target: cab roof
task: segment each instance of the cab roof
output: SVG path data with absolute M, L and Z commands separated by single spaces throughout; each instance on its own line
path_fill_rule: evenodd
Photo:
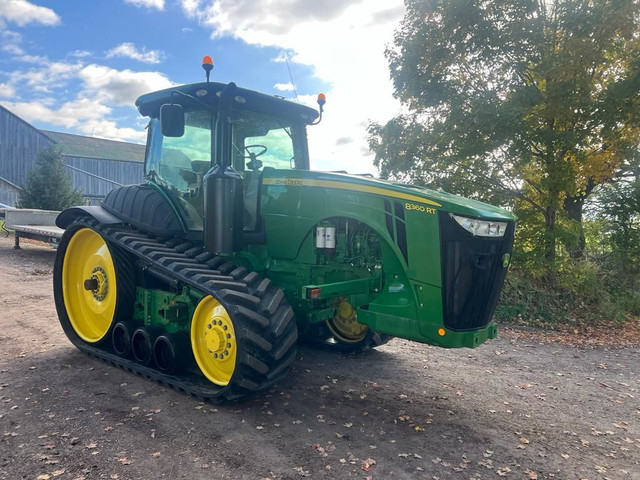
M 169 103 L 178 103 L 184 106 L 197 106 L 199 103 L 182 95 L 172 93 L 177 92 L 189 95 L 217 109 L 220 93 L 228 84 L 216 82 L 203 82 L 173 87 L 139 96 L 135 103 L 142 116 L 158 117 L 160 106 Z M 319 115 L 315 109 L 280 98 L 240 87 L 237 87 L 236 100 L 236 107 L 273 115 L 299 119 L 306 123 L 312 123 Z

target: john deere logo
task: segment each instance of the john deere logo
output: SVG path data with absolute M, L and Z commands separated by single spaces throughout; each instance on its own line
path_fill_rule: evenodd
M 511 254 L 507 253 L 503 255 L 502 260 L 502 264 L 503 268 L 507 268 L 509 266 L 510 260 L 510 255 Z

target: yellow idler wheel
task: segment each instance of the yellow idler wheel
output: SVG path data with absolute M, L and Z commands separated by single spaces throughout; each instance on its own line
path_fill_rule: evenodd
M 200 301 L 193 315 L 191 326 L 191 343 L 194 356 L 201 371 L 210 381 L 219 386 L 227 386 L 236 370 L 237 341 L 233 323 L 226 309 L 215 299 L 211 296 L 207 296 Z
M 104 239 L 96 232 L 88 228 L 81 228 L 75 232 L 67 245 L 62 266 L 62 286 L 64 305 L 72 328 L 81 339 L 89 343 L 96 343 L 103 339 L 109 331 L 116 312 L 117 294 L 117 283 L 114 262 L 109 249 Z
M 357 315 L 350 303 L 346 301 L 341 301 L 337 308 L 335 316 L 326 322 L 328 328 L 337 340 L 346 343 L 356 343 L 362 341 L 366 336 L 368 332 L 368 327 L 357 322 Z

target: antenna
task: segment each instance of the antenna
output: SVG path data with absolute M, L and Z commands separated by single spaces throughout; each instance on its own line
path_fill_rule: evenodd
M 291 83 L 293 87 L 294 92 L 296 96 L 296 100 L 298 104 L 299 102 L 298 95 L 296 90 L 295 83 L 293 79 L 291 71 L 288 60 L 288 56 L 285 54 L 284 56 L 288 71 Z

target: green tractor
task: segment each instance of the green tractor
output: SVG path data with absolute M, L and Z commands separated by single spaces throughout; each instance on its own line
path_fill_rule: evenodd
M 231 399 L 268 387 L 285 376 L 295 358 L 298 341 L 305 340 L 343 351 L 361 351 L 399 337 L 442 347 L 476 347 L 498 334 L 492 315 L 509 265 L 516 219 L 510 212 L 479 202 L 420 187 L 377 180 L 369 176 L 311 170 L 305 129 L 321 118 L 324 96 L 319 97 L 320 112 L 305 106 L 229 84 L 209 82 L 210 59 L 205 56 L 206 81 L 143 95 L 135 102 L 141 114 L 150 118 L 145 163 L 146 184 L 117 187 L 97 206 L 78 206 L 60 213 L 56 224 L 66 230 L 59 246 L 54 271 L 55 302 L 61 324 L 70 341 L 83 352 L 208 401 Z

